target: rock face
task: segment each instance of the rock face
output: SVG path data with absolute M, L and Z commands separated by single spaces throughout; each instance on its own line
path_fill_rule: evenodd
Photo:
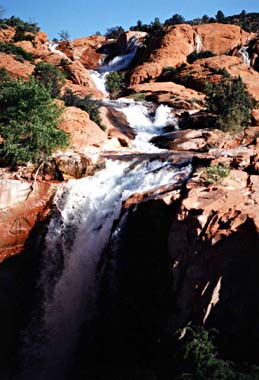
M 91 121 L 88 114 L 84 111 L 76 107 L 66 107 L 64 112 L 62 116 L 63 120 L 59 125 L 59 128 L 70 134 L 70 148 L 76 151 L 83 151 L 87 146 L 92 145 L 98 146 L 106 140 L 106 134 L 95 122 Z
M 8 27 L 8 29 L 0 29 L 0 42 L 5 42 L 3 43 L 10 42 L 14 36 L 16 32 L 14 28 L 12 27 Z
M 113 363 L 114 356 L 123 367 L 134 366 L 134 360 L 138 361 L 140 357 L 161 358 L 155 365 L 157 370 L 167 374 L 173 372 L 172 357 L 165 354 L 178 346 L 174 333 L 188 324 L 199 324 L 218 329 L 219 333 L 218 342 L 222 353 L 227 357 L 239 361 L 257 361 L 259 334 L 258 298 L 259 278 L 258 197 L 259 185 L 258 177 L 238 170 L 231 170 L 230 175 L 219 184 L 205 186 L 200 182 L 190 181 L 181 199 L 168 205 L 168 196 L 163 200 L 145 199 L 140 202 L 136 199 L 135 203 L 124 209 L 109 246 L 103 277 L 103 315 L 101 323 L 102 335 L 100 346 L 105 358 Z M 111 355 L 107 349 L 111 342 L 115 345 Z M 154 347 L 154 351 L 150 351 L 150 347 Z
M 248 45 L 251 37 L 251 34 L 243 30 L 239 26 L 224 24 L 214 23 L 212 24 L 205 24 L 194 26 L 193 28 L 199 36 L 200 45 L 198 50 L 202 51 L 209 50 L 218 55 L 226 54 L 234 50 L 237 46 Z
M 17 78 L 23 78 L 27 80 L 32 73 L 34 69 L 33 65 L 27 61 L 25 61 L 22 63 L 16 60 L 12 55 L 4 53 L 0 53 L 0 67 L 5 67 L 6 70 L 10 73 L 12 77 Z
M 23 250 L 24 244 L 39 215 L 44 212 L 46 213 L 48 202 L 53 194 L 56 187 L 50 183 L 42 182 L 38 182 L 34 183 L 31 181 L 13 180 L 0 180 L 0 228 L 1 232 L 0 251 L 0 262 L 7 258 L 20 252 Z
M 187 86 L 199 91 L 203 91 L 206 83 L 208 81 L 216 83 L 221 79 L 221 70 L 224 69 L 228 71 L 230 75 L 236 77 L 240 75 L 250 94 L 258 100 L 259 98 L 259 73 L 243 62 L 241 58 L 233 56 L 220 55 L 214 57 L 199 59 L 192 64 L 182 68 L 174 76 L 174 78 L 177 82 L 188 85 Z
M 88 37 L 80 38 L 69 41 L 63 41 L 59 43 L 58 50 L 62 51 L 69 58 L 76 61 L 78 60 L 88 69 L 94 69 L 99 67 L 99 62 L 101 58 L 101 54 L 97 53 L 96 50 L 106 43 L 107 39 L 101 36 L 90 36 Z
M 181 85 L 171 82 L 152 82 L 150 83 L 144 83 L 136 85 L 130 87 L 130 89 L 136 93 L 140 93 L 144 95 L 148 100 L 152 100 L 160 103 L 167 104 L 175 108 L 180 109 L 201 109 L 204 104 L 205 95 L 192 89 L 189 89 Z
M 148 80 L 157 78 L 161 73 L 163 68 L 167 66 L 177 67 L 184 63 L 187 63 L 187 56 L 194 51 L 211 50 L 217 54 L 227 54 L 236 47 L 248 43 L 250 34 L 242 30 L 238 26 L 219 24 L 206 24 L 193 27 L 189 25 L 181 24 L 164 29 L 158 36 L 151 38 L 146 49 L 143 54 L 137 66 L 133 71 L 131 75 L 130 84 L 135 85 L 144 82 Z

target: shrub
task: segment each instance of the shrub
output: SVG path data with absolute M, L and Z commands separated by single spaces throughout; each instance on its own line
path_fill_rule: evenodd
M 185 353 L 185 359 L 189 359 L 193 362 L 194 370 L 194 379 L 197 380 L 235 380 L 236 376 L 231 363 L 223 360 L 219 358 L 216 348 L 213 342 L 213 339 L 210 333 L 202 327 L 197 326 L 192 328 L 188 327 L 187 331 L 191 336 L 190 341 L 186 344 Z
M 83 98 L 81 98 L 75 94 L 73 92 L 71 89 L 67 89 L 63 97 L 62 98 L 64 101 L 66 106 L 72 106 L 77 107 L 85 111 L 89 114 L 90 119 L 96 123 L 103 130 L 107 129 L 102 124 L 99 112 L 99 104 L 89 96 L 87 96 Z
M 130 98 L 135 100 L 136 101 L 144 101 L 146 96 L 145 94 L 140 92 L 135 92 L 137 93 L 134 93 L 129 96 Z
M 33 54 L 30 53 L 26 51 L 22 48 L 13 44 L 14 43 L 6 43 L 0 42 L 0 52 L 3 52 L 7 54 L 13 54 L 17 56 L 19 56 L 26 60 L 32 61 L 34 57 Z
M 115 26 L 117 27 L 112 27 L 108 29 L 107 30 L 105 34 L 105 38 L 106 37 L 110 39 L 117 39 L 121 34 L 125 32 L 124 28 L 120 26 Z
M 3 85 L 3 83 L 11 80 L 11 78 L 9 72 L 4 68 L 6 67 L 0 67 L 0 84 Z
M 214 341 L 216 330 L 207 331 L 203 326 L 186 327 L 187 336 L 187 340 L 184 345 L 184 359 L 189 361 L 188 366 L 192 368 L 189 373 L 185 373 L 178 377 L 179 380 L 189 379 L 194 380 L 259 380 L 259 366 L 254 365 L 250 366 L 239 366 L 239 368 L 229 361 L 221 359 L 214 343 Z
M 208 50 L 204 51 L 203 51 L 199 53 L 198 53 L 195 51 L 192 52 L 187 58 L 188 63 L 192 63 L 197 60 L 199 59 L 213 57 L 211 56 L 215 56 L 215 55 L 212 51 Z
M 222 182 L 222 180 L 230 174 L 230 167 L 227 165 L 217 164 L 219 165 L 212 165 L 206 168 L 204 172 L 204 181 L 210 184 L 217 184 Z
M 12 16 L 12 17 L 4 19 L 1 20 L 1 23 L 8 25 L 20 30 L 20 31 L 33 33 L 34 34 L 38 33 L 40 29 L 37 24 L 38 23 L 26 22 L 22 20 L 18 17 Z
M 177 72 L 177 68 L 176 68 L 172 66 L 165 66 L 167 67 L 163 67 L 162 71 L 163 73 L 166 72 L 170 72 L 171 74 L 175 74 Z
M 61 88 L 64 85 L 65 81 L 65 76 L 60 70 L 60 69 L 53 65 L 49 63 L 39 62 L 35 67 L 33 74 L 35 78 L 45 86 L 50 92 L 52 98 L 55 98 L 59 96 Z
M 250 122 L 251 117 L 250 112 L 256 103 L 254 99 L 251 99 L 247 92 L 244 84 L 240 76 L 236 78 L 232 78 L 229 74 L 224 74 L 220 82 L 216 84 L 208 84 L 205 89 L 207 105 L 207 110 L 215 114 L 216 118 L 217 127 L 224 131 L 239 131 L 243 126 L 247 126 Z
M 120 96 L 125 87 L 125 73 L 121 72 L 111 72 L 106 76 L 106 80 L 105 85 L 108 92 L 110 92 L 110 95 L 112 99 L 116 98 Z
M 13 38 L 13 41 L 16 42 L 25 40 L 33 42 L 34 40 L 35 42 L 35 35 L 31 34 L 26 34 L 26 33 L 22 27 L 17 27 L 16 30 L 16 32 Z
M 23 80 L 13 81 L 15 80 L 7 81 L 0 87 L 0 134 L 4 140 L 0 147 L 0 155 L 3 165 L 12 165 L 23 164 L 30 161 L 37 163 L 44 159 L 53 152 L 56 148 L 65 146 L 68 142 L 68 136 L 62 131 L 57 128 L 58 119 L 62 111 L 51 99 L 50 93 L 41 83 L 37 82 L 34 78 L 30 78 L 29 83 Z

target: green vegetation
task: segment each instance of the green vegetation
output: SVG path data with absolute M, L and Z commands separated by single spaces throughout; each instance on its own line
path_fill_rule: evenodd
M 181 24 L 185 23 L 185 20 L 183 16 L 178 14 L 174 14 L 171 18 L 167 19 L 164 24 L 165 26 L 170 25 L 174 25 Z
M 144 101 L 145 99 L 145 94 L 140 92 L 137 92 L 132 94 L 128 97 L 135 100 L 136 101 Z
M 33 74 L 35 78 L 45 86 L 50 92 L 52 98 L 56 98 L 59 96 L 61 88 L 64 85 L 65 81 L 65 76 L 60 70 L 60 69 L 53 65 L 49 63 L 39 62 L 35 67 Z
M 174 14 L 171 18 L 166 19 L 164 23 L 161 23 L 159 19 L 155 17 L 155 20 L 149 24 L 143 24 L 141 20 L 137 21 L 136 25 L 130 27 L 130 30 L 136 30 L 148 32 L 150 34 L 154 33 L 162 29 L 163 26 L 168 26 L 180 24 L 184 23 L 192 25 L 196 25 L 210 23 L 217 23 L 215 22 L 230 24 L 238 25 L 245 30 L 251 32 L 258 32 L 259 28 L 259 13 L 247 13 L 243 10 L 240 14 L 231 16 L 225 16 L 223 12 L 219 10 L 214 17 L 210 17 L 206 14 L 201 17 L 190 20 L 186 20 L 183 16 L 179 14 Z
M 121 26 L 115 26 L 117 27 L 112 27 L 108 29 L 107 30 L 105 34 L 106 37 L 110 39 L 116 39 L 124 32 L 125 32 L 124 28 Z
M 10 74 L 9 73 L 4 67 L 0 67 L 0 84 L 3 85 L 4 85 L 4 83 L 11 80 Z
M 180 376 L 179 380 L 189 379 L 196 380 L 259 380 L 259 366 L 253 366 L 239 370 L 235 366 L 232 362 L 220 358 L 216 347 L 214 341 L 215 330 L 210 332 L 203 327 L 199 326 L 195 327 L 187 327 L 186 332 L 189 339 L 186 343 L 184 349 L 184 359 L 189 361 L 189 367 L 191 367 L 190 373 L 185 373 Z
M 22 33 L 29 32 L 33 34 L 37 34 L 38 33 L 40 29 L 37 23 L 30 22 L 26 22 L 22 20 L 18 17 L 12 16 L 13 17 L 2 19 L 0 19 L 0 28 L 4 25 L 8 27 L 8 26 L 12 26 L 13 27 L 17 30 L 19 30 L 19 33 L 24 32 Z
M 23 80 L 12 80 L 6 81 L 0 88 L 0 135 L 4 140 L 0 147 L 0 156 L 2 165 L 11 165 L 14 167 L 19 164 L 24 164 L 30 161 L 35 163 L 39 163 L 52 153 L 56 148 L 66 146 L 68 142 L 68 136 L 62 131 L 57 128 L 57 123 L 62 111 L 52 100 L 49 91 L 42 84 L 31 78 L 28 83 Z
M 255 107 L 255 101 L 249 97 L 244 84 L 240 76 L 236 78 L 232 78 L 229 74 L 225 73 L 219 83 L 215 84 L 207 84 L 205 89 L 207 105 L 207 111 L 216 115 L 216 122 L 218 128 L 224 131 L 231 131 L 235 132 L 243 129 L 241 127 L 247 126 L 250 122 L 251 117 L 250 113 L 251 109 Z
M 167 67 L 163 67 L 162 72 L 162 73 L 167 72 L 171 72 L 169 73 L 173 74 L 177 73 L 178 70 L 176 70 L 178 69 L 172 66 L 165 66 Z
M 17 57 L 21 57 L 23 60 L 27 60 L 32 61 L 33 59 L 33 54 L 30 53 L 26 51 L 22 48 L 13 44 L 14 43 L 6 43 L 0 42 L 0 52 L 3 52 L 7 54 L 13 54 Z
M 17 27 L 16 30 L 15 36 L 13 37 L 13 41 L 16 42 L 25 40 L 33 42 L 35 41 L 35 35 L 31 34 L 32 33 L 26 34 L 29 32 L 25 32 L 22 27 Z
M 224 178 L 228 176 L 230 173 L 230 167 L 227 165 L 217 164 L 219 165 L 212 165 L 204 169 L 203 176 L 204 174 L 204 181 L 209 184 L 220 184 Z
M 101 129 L 103 130 L 107 129 L 102 124 L 99 112 L 99 104 L 89 96 L 82 98 L 73 93 L 73 91 L 69 89 L 67 89 L 63 97 L 62 98 L 64 101 L 66 106 L 72 106 L 77 107 L 85 111 L 89 114 L 90 119 L 100 126 Z
M 203 51 L 199 53 L 198 53 L 195 51 L 192 52 L 187 58 L 188 63 L 192 63 L 197 60 L 199 59 L 212 57 L 216 55 L 211 51 L 209 50 L 205 50 L 207 51 Z
M 160 19 L 156 17 L 150 24 L 144 24 L 139 20 L 138 20 L 136 25 L 135 26 L 131 26 L 130 29 L 132 31 L 136 30 L 139 31 L 148 32 L 146 33 L 152 34 L 163 29 L 163 25 L 160 21 Z
M 107 76 L 106 78 L 106 82 L 105 83 L 107 91 L 110 93 L 111 98 L 115 99 L 119 97 L 122 93 L 125 88 L 125 73 L 123 72 L 110 72 Z

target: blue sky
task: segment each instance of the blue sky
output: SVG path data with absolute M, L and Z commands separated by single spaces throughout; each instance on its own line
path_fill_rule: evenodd
M 58 37 L 58 32 L 65 30 L 69 32 L 71 38 L 81 37 L 93 34 L 97 31 L 104 33 L 107 28 L 114 26 L 121 25 L 126 29 L 135 24 L 139 19 L 145 23 L 148 23 L 158 16 L 162 22 L 177 13 L 182 15 L 186 20 L 205 15 L 214 16 L 219 9 L 226 15 L 230 15 L 239 13 L 244 9 L 248 12 L 259 12 L 259 0 L 216 0 L 209 1 L 201 0 L 177 0 L 179 1 L 168 0 L 91 0 L 0 0 L 0 4 L 6 9 L 5 17 L 9 17 L 13 15 L 17 16 L 26 21 L 31 20 L 37 22 L 43 31 L 47 33 L 50 38 Z

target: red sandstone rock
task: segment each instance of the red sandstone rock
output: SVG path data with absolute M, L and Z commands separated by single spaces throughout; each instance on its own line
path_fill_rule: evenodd
M 258 100 L 259 98 L 259 73 L 246 65 L 239 57 L 223 55 L 218 56 L 197 60 L 192 64 L 187 66 L 179 70 L 175 75 L 175 79 L 181 83 L 185 83 L 187 86 L 200 91 L 204 90 L 205 85 L 207 81 L 214 82 L 215 83 L 221 80 L 220 70 L 225 69 L 228 71 L 231 76 L 236 77 L 240 75 L 250 94 Z
M 211 50 L 217 54 L 225 54 L 232 50 L 236 47 L 249 42 L 250 34 L 244 31 L 237 26 L 233 25 L 217 24 L 215 23 L 196 26 L 182 24 L 166 28 L 160 35 L 153 37 L 143 54 L 138 65 L 133 71 L 131 77 L 130 84 L 133 85 L 152 79 L 157 78 L 161 73 L 164 67 L 169 66 L 178 67 L 183 63 L 187 63 L 187 56 L 195 50 L 199 51 L 204 50 Z
M 167 104 L 172 106 L 176 108 L 185 109 L 201 109 L 204 104 L 205 95 L 192 89 L 189 89 L 181 85 L 171 82 L 152 82 L 150 83 L 144 83 L 129 87 L 130 89 L 137 93 L 140 92 L 147 96 L 151 96 L 152 94 L 152 99 L 159 103 Z
M 23 250 L 24 244 L 29 235 L 30 231 L 36 223 L 38 215 L 44 211 L 46 212 L 47 204 L 56 187 L 57 186 L 50 183 L 42 182 L 33 183 L 33 182 L 18 180 L 2 180 L 0 182 L 0 228 L 1 232 L 0 247 L 0 262 L 11 256 L 19 253 Z
M 99 61 L 102 55 L 95 51 L 104 44 L 105 44 L 107 40 L 106 37 L 100 36 L 90 36 L 88 37 L 79 38 L 71 41 L 64 41 L 60 42 L 57 49 L 61 51 L 67 55 L 67 57 L 73 60 L 79 60 L 86 68 L 91 69 L 97 68 L 99 65 Z
M 226 24 L 213 23 L 211 24 L 205 24 L 194 26 L 192 27 L 200 37 L 201 41 L 201 51 L 209 50 L 218 55 L 225 54 L 229 53 L 235 48 L 242 45 L 247 45 L 251 38 L 251 34 L 241 29 L 239 26 Z
M 104 142 L 107 138 L 106 133 L 94 122 L 89 119 L 89 115 L 84 111 L 78 108 L 74 107 L 66 107 L 64 112 L 62 116 L 63 121 L 59 124 L 59 128 L 70 134 L 70 148 L 76 151 L 83 151 L 87 146 L 92 145 L 98 146 Z
M 13 55 L 2 53 L 0 53 L 0 67 L 4 67 L 11 75 L 12 77 L 19 78 L 19 77 L 23 78 L 27 80 L 32 73 L 34 69 L 33 65 L 27 61 L 25 61 L 22 63 L 16 60 Z
M 10 42 L 14 36 L 16 32 L 14 28 L 12 27 L 8 27 L 8 29 L 0 29 L 0 42 L 5 42 L 3 43 Z

